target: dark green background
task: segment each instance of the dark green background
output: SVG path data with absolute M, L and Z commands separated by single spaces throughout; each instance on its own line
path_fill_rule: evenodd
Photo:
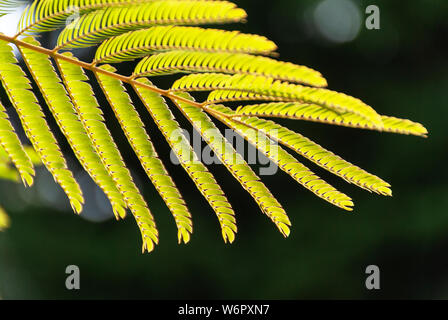
M 448 298 L 448 191 L 447 176 L 448 63 L 447 54 L 448 6 L 446 1 L 356 1 L 363 18 L 365 5 L 376 4 L 381 8 L 381 30 L 369 31 L 362 27 L 359 36 L 348 44 L 331 44 L 307 31 L 306 16 L 318 1 L 293 0 L 287 1 L 237 0 L 237 4 L 249 13 L 247 24 L 226 27 L 265 35 L 279 44 L 280 59 L 310 66 L 322 72 L 328 80 L 330 88 L 361 98 L 382 114 L 399 116 L 423 123 L 431 133 L 427 139 L 295 121 L 283 122 L 354 163 L 390 182 L 393 187 L 393 198 L 380 197 L 358 189 L 312 165 L 312 169 L 355 200 L 355 212 L 348 214 L 314 196 L 283 173 L 263 179 L 288 212 L 293 224 L 290 237 L 285 240 L 274 226 L 258 209 L 254 202 L 223 168 L 217 165 L 211 167 L 235 208 L 239 231 L 234 245 L 224 245 L 213 213 L 181 169 L 166 162 L 185 197 L 193 215 L 195 232 L 189 245 L 177 245 L 175 226 L 169 212 L 150 184 L 127 146 L 123 145 L 125 157 L 135 173 L 158 223 L 161 244 L 150 254 L 141 255 L 139 232 L 131 216 L 123 222 L 110 221 L 94 223 L 45 204 L 35 194 L 28 202 L 24 201 L 22 188 L 2 181 L 0 199 L 11 215 L 13 226 L 0 235 L 0 297 L 7 298 L 79 299 L 84 298 L 251 298 L 260 299 L 339 298 Z M 364 285 L 366 265 L 377 264 L 381 271 L 381 291 L 367 291 Z M 70 264 L 79 265 L 81 272 L 81 291 L 65 290 L 65 267 Z M 167 160 L 168 148 L 154 125 L 145 119 L 163 158 Z M 125 140 L 112 121 L 111 127 L 119 143 Z M 39 193 L 34 186 L 30 194 Z M 58 202 L 67 201 L 62 195 Z M 169 81 L 160 83 L 166 87 Z

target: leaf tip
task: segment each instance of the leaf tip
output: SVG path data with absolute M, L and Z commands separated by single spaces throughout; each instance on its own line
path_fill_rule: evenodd
M 341 208 L 349 212 L 352 212 L 354 208 L 353 209 L 354 205 L 354 204 L 352 200 L 344 200 L 346 201 L 341 201 L 339 204 Z
M 155 246 L 153 240 L 149 238 L 144 237 L 143 239 L 142 250 L 142 254 L 146 253 L 145 252 L 149 253 L 153 251 Z
M 125 219 L 126 215 L 126 210 L 123 206 L 119 205 L 113 205 L 113 212 L 116 219 L 116 220 Z
M 225 243 L 229 242 L 230 244 L 234 242 L 235 238 L 235 232 L 229 228 L 227 227 L 223 227 L 222 231 L 222 235 Z
M 278 228 L 285 238 L 289 237 L 290 233 L 290 229 L 288 225 L 284 223 L 278 223 L 277 226 Z
M 190 233 L 184 228 L 182 228 L 178 230 L 178 244 L 181 244 L 183 242 L 185 244 L 187 244 L 190 240 Z
M 33 185 L 34 181 L 33 176 L 29 174 L 23 174 L 21 175 L 22 183 L 23 183 L 25 187 L 31 187 Z
M 392 196 L 392 191 L 390 187 L 383 186 L 379 188 L 378 189 L 379 193 L 386 196 Z
M 82 212 L 83 208 L 82 202 L 81 202 L 77 200 L 71 200 L 71 205 L 74 212 L 79 215 Z

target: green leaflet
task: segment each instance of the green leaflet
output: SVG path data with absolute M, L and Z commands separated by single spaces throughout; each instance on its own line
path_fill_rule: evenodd
M 7 155 L 14 164 L 20 174 L 20 175 L 25 186 L 31 186 L 33 183 L 33 177 L 35 173 L 33 165 L 28 155 L 25 151 L 19 139 L 12 126 L 6 113 L 6 110 L 0 101 L 0 144 L 1 148 Z
M 293 119 L 299 119 L 343 126 L 397 133 L 421 136 L 425 137 L 428 132 L 421 124 L 404 119 L 381 115 L 381 119 L 383 123 L 383 128 L 379 129 L 371 124 L 368 120 L 356 114 L 350 113 L 346 113 L 340 114 L 328 109 L 317 105 L 297 103 L 289 103 L 278 102 L 274 103 L 270 103 L 242 106 L 238 107 L 234 115 L 239 116 L 245 115 L 248 116 L 271 117 L 275 117 Z
M 175 220 L 178 231 L 178 242 L 188 243 L 193 230 L 192 226 L 191 215 L 181 195 L 162 162 L 159 158 L 150 138 L 145 131 L 143 122 L 141 120 L 122 84 L 119 80 L 113 78 L 96 72 L 96 76 L 102 89 L 108 100 L 128 140 L 139 159 L 145 171 L 170 210 Z M 103 65 L 102 69 L 113 72 L 116 71 L 111 65 Z
M 98 10 L 82 16 L 71 23 L 60 33 L 57 43 L 58 48 L 65 48 L 86 47 L 94 45 L 101 42 L 106 39 L 136 29 L 158 25 L 173 25 L 184 24 L 191 25 L 232 22 L 240 21 L 246 17 L 245 11 L 236 7 L 236 5 L 232 3 L 224 1 L 195 1 L 187 0 L 179 1 L 168 0 L 164 1 L 157 1 L 126 7 L 108 8 L 104 10 Z
M 380 131 L 390 132 L 409 135 L 415 135 L 425 137 L 427 136 L 428 132 L 427 130 L 422 124 L 405 119 L 398 118 L 389 116 L 381 116 L 383 122 L 384 128 Z
M 237 229 L 235 222 L 234 212 L 223 191 L 213 176 L 204 165 L 200 161 L 181 130 L 181 129 L 164 100 L 160 95 L 145 88 L 140 86 L 133 86 L 145 105 L 150 114 L 175 153 L 184 169 L 192 179 L 199 190 L 209 203 L 217 215 L 221 227 L 223 239 L 232 243 L 234 240 Z M 138 79 L 139 82 L 146 84 L 152 84 L 146 79 Z
M 236 120 L 260 131 L 269 137 L 297 152 L 297 153 L 325 169 L 342 178 L 347 181 L 367 190 L 375 192 L 379 194 L 391 196 L 390 184 L 358 167 L 348 162 L 305 137 L 272 121 L 261 119 L 254 117 L 243 117 Z
M 369 106 L 364 103 L 360 100 L 344 94 L 326 89 L 309 87 L 289 83 L 261 76 L 245 75 L 231 75 L 207 73 L 208 74 L 193 74 L 185 76 L 174 83 L 172 87 L 173 90 L 193 91 L 207 91 L 221 89 L 248 91 L 257 94 L 276 97 L 294 99 L 302 102 L 313 103 L 327 108 L 339 113 L 346 112 L 351 112 L 367 119 L 375 126 L 379 128 L 383 127 L 381 117 Z
M 233 74 L 244 74 L 259 75 L 287 81 L 302 83 L 318 87 L 326 86 L 327 83 L 320 73 L 307 67 L 285 62 L 275 60 L 270 58 L 240 53 L 233 53 L 219 52 L 215 53 L 205 52 L 171 51 L 147 57 L 138 63 L 133 74 L 139 77 L 143 75 L 148 76 L 170 74 L 182 72 L 217 72 Z
M 129 171 L 124 163 L 120 153 L 105 124 L 103 116 L 93 92 L 91 86 L 85 81 L 88 80 L 82 68 L 78 66 L 61 59 L 55 59 L 61 73 L 63 81 L 80 118 L 92 142 L 97 153 L 100 157 L 109 174 L 113 179 L 124 200 L 134 216 L 141 231 L 143 243 L 142 250 L 150 252 L 158 242 L 158 233 L 154 219 L 143 198 L 133 181 Z M 73 57 L 70 53 L 64 55 Z
M 285 211 L 277 200 L 260 180 L 260 179 L 242 157 L 225 138 L 207 115 L 207 114 L 197 107 L 189 105 L 181 101 L 177 101 L 176 104 L 190 122 L 201 135 L 221 161 L 237 180 L 249 193 L 254 199 L 262 210 L 276 225 L 286 238 L 290 232 L 289 227 L 291 223 Z M 183 93 L 179 96 L 192 100 L 194 99 L 187 93 Z
M 88 12 L 108 7 L 131 5 L 152 1 L 154 0 L 42 0 L 38 1 L 34 1 L 28 5 L 22 14 L 18 27 L 19 33 L 25 33 L 42 32 L 55 30 L 65 25 L 67 18 L 73 15 L 82 15 Z
M 255 130 L 245 125 L 225 117 L 232 114 L 231 109 L 221 105 L 212 105 L 207 108 L 217 112 L 215 116 L 242 136 L 282 169 L 303 186 L 321 198 L 343 209 L 350 211 L 352 210 L 353 202 L 348 196 L 340 192 L 323 180 L 321 179 L 279 146 L 271 143 L 270 139 L 261 132 Z
M 6 213 L 4 209 L 0 206 L 0 231 L 2 231 L 7 228 L 9 228 L 11 223 L 10 220 L 9 216 Z
M 95 182 L 104 192 L 108 198 L 112 206 L 114 213 L 117 218 L 125 216 L 126 206 L 121 195 L 118 190 L 113 179 L 108 173 L 95 150 L 67 94 L 47 55 L 25 48 L 21 48 L 22 55 L 49 108 L 79 161 Z M 31 37 L 27 37 L 24 41 L 36 45 L 40 45 L 38 41 Z
M 133 31 L 111 38 L 102 43 L 98 48 L 95 55 L 95 59 L 96 63 L 129 61 L 156 52 L 176 50 L 216 52 L 222 51 L 233 52 L 259 53 L 264 54 L 269 53 L 276 49 L 276 45 L 271 41 L 262 36 L 242 33 L 235 31 L 227 31 L 216 29 L 180 26 L 155 26 L 150 28 Z
M 11 101 L 19 116 L 26 134 L 44 164 L 67 195 L 74 211 L 78 213 L 82 211 L 82 205 L 84 201 L 80 187 L 67 167 L 65 160 L 59 148 L 56 140 L 48 126 L 37 100 L 31 90 L 31 86 L 22 69 L 17 65 L 17 61 L 11 47 L 4 41 L 0 41 L 0 58 L 2 62 L 0 65 L 0 79 Z

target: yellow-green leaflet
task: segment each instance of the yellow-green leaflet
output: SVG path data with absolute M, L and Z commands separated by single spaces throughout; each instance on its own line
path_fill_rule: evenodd
M 280 118 L 297 119 L 319 122 L 356 128 L 366 129 L 405 134 L 421 136 L 425 137 L 428 132 L 424 126 L 419 123 L 404 119 L 381 115 L 381 119 L 384 126 L 380 129 L 372 125 L 371 122 L 356 114 L 350 113 L 344 113 L 340 114 L 329 109 L 313 104 L 275 102 L 269 103 L 241 106 L 236 109 L 235 116 L 243 116 L 276 117 Z
M 2 231 L 7 228 L 9 228 L 11 223 L 10 220 L 9 216 L 6 213 L 4 209 L 0 206 L 0 231 Z
M 150 28 L 133 31 L 111 38 L 102 43 L 98 48 L 95 55 L 95 59 L 96 63 L 129 61 L 156 52 L 162 52 L 176 50 L 214 52 L 238 52 L 267 54 L 273 51 L 278 47 L 273 42 L 262 36 L 250 34 L 241 33 L 237 31 L 229 31 L 207 28 L 180 26 L 155 26 Z
M 212 90 L 208 96 L 207 100 L 207 104 L 219 104 L 227 102 L 234 102 L 257 101 L 289 101 L 294 99 L 290 99 L 283 97 L 279 97 L 264 95 L 246 91 L 224 90 Z
M 17 65 L 17 61 L 11 47 L 4 41 L 0 41 L 0 74 L 0 79 L 4 87 L 8 94 L 10 100 L 19 116 L 26 133 L 34 148 L 39 155 L 43 163 L 50 172 L 69 198 L 73 210 L 79 214 L 82 210 L 82 205 L 84 201 L 81 189 L 73 176 L 71 171 L 67 168 L 66 162 L 60 150 L 56 140 L 47 124 L 40 106 L 36 98 L 31 90 L 31 86 L 22 69 Z
M 233 74 L 242 74 L 261 75 L 281 80 L 303 83 L 311 86 L 322 87 L 327 85 L 327 83 L 320 73 L 307 67 L 285 62 L 275 60 L 267 57 L 257 56 L 242 53 L 208 52 L 171 51 L 154 55 L 145 58 L 138 63 L 134 72 L 134 76 L 149 76 L 169 74 L 184 72 L 217 72 Z
M 108 173 L 96 152 L 66 92 L 47 55 L 25 48 L 21 48 L 22 55 L 46 102 L 49 108 L 70 145 L 80 163 L 93 179 L 101 188 L 108 198 L 112 206 L 114 213 L 117 218 L 125 215 L 126 205 L 112 178 Z M 36 45 L 40 45 L 34 38 L 28 37 L 24 41 Z
M 390 132 L 409 135 L 414 135 L 419 136 L 426 137 L 428 133 L 427 129 L 421 124 L 416 122 L 411 121 L 407 119 L 402 119 L 394 117 L 388 116 L 381 116 L 383 123 L 383 129 L 380 131 Z
M 221 228 L 224 241 L 233 242 L 237 228 L 236 226 L 234 212 L 230 204 L 220 186 L 204 164 L 199 161 L 196 154 L 187 140 L 180 127 L 164 100 L 160 95 L 145 88 L 138 86 L 133 87 L 139 95 L 155 122 L 180 161 L 180 163 L 194 182 L 198 189 L 210 204 L 218 217 Z M 138 81 L 147 84 L 151 84 L 148 79 L 138 79 Z
M 42 162 L 38 154 L 31 145 L 24 145 L 23 147 L 26 153 L 30 159 L 33 165 L 42 165 Z
M 191 218 L 191 215 L 180 193 L 160 159 L 148 135 L 145 130 L 144 125 L 140 118 L 122 84 L 119 80 L 113 78 L 96 72 L 96 76 L 102 89 L 108 100 L 128 140 L 139 159 L 146 173 L 170 210 L 175 220 L 178 231 L 178 243 L 182 242 L 187 243 L 193 230 Z M 116 71 L 111 65 L 103 65 L 102 69 L 113 72 Z
M 257 131 L 246 125 L 222 116 L 232 114 L 232 110 L 222 105 L 213 105 L 208 107 L 212 110 L 219 112 L 216 116 L 242 136 L 282 169 L 303 186 L 321 198 L 343 209 L 350 211 L 352 210 L 353 203 L 351 199 L 317 176 L 306 167 L 295 159 L 294 157 L 273 142 L 261 132 Z
M 390 184 L 358 167 L 348 162 L 305 137 L 272 121 L 261 119 L 254 117 L 242 117 L 237 120 L 251 127 L 261 131 L 269 137 L 288 147 L 304 157 L 347 181 L 367 190 L 375 192 L 384 195 L 391 195 Z
M 190 105 L 182 101 L 177 101 L 176 104 L 194 127 L 201 135 L 219 159 L 254 199 L 262 210 L 276 225 L 285 237 L 289 235 L 289 227 L 291 223 L 285 211 L 278 201 L 260 180 L 260 178 L 256 175 L 248 164 L 226 139 L 208 116 L 199 108 Z M 187 93 L 183 93 L 179 96 L 192 100 L 194 99 Z
M 143 242 L 142 251 L 151 251 L 158 242 L 158 233 L 154 219 L 143 198 L 133 181 L 129 171 L 124 163 L 120 153 L 105 124 L 103 116 L 93 92 L 91 86 L 86 82 L 87 78 L 82 68 L 63 60 L 55 59 L 61 73 L 63 81 L 80 118 L 88 134 L 91 141 L 93 141 L 95 150 L 100 157 L 109 174 L 113 179 L 124 200 L 134 216 L 141 232 Z M 73 55 L 66 53 L 67 57 Z
M 283 97 L 297 100 L 301 102 L 313 103 L 327 108 L 339 113 L 348 112 L 356 114 L 365 118 L 378 128 L 383 128 L 381 117 L 372 108 L 358 99 L 344 94 L 326 89 L 309 87 L 280 81 L 262 76 L 244 75 L 238 74 L 232 75 L 208 73 L 206 74 L 193 74 L 185 76 L 175 82 L 172 87 L 173 90 L 192 91 L 207 91 L 219 89 L 238 90 L 251 92 L 257 94 L 276 97 Z
M 9 158 L 13 162 L 19 173 L 25 186 L 31 186 L 33 183 L 33 177 L 35 173 L 33 164 L 30 159 L 28 155 L 25 151 L 21 143 L 10 122 L 5 109 L 0 101 L 0 144 L 1 148 Z M 8 171 L 6 168 L 4 170 Z
M 59 48 L 89 47 L 96 44 L 106 39 L 126 32 L 144 27 L 150 27 L 156 25 L 192 25 L 216 23 L 237 22 L 245 18 L 246 14 L 244 10 L 237 8 L 235 4 L 225 1 L 195 1 L 187 0 L 179 1 L 168 0 L 164 1 L 155 1 L 147 3 L 123 7 L 112 7 L 102 10 L 97 10 L 82 16 L 71 23 L 61 32 L 58 38 L 57 44 Z
M 39 1 L 34 1 L 28 5 L 22 14 L 18 27 L 18 32 L 23 33 L 42 32 L 55 30 L 65 25 L 67 18 L 72 16 L 81 15 L 94 10 L 108 7 L 133 5 L 155 0 L 41 0 Z

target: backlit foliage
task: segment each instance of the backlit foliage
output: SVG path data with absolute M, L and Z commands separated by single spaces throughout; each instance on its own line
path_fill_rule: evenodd
M 276 118 L 299 119 L 350 127 L 421 136 L 428 134 L 422 125 L 408 120 L 378 114 L 372 107 L 357 98 L 327 89 L 327 82 L 321 73 L 308 67 L 277 60 L 275 43 L 262 36 L 212 28 L 212 24 L 242 22 L 247 18 L 245 11 L 229 1 L 195 0 L 39 0 L 28 4 L 22 14 L 17 33 L 13 38 L 0 33 L 0 81 L 8 99 L 0 103 L 0 177 L 33 185 L 34 164 L 42 163 L 62 188 L 75 212 L 81 213 L 84 202 L 82 191 L 69 168 L 49 124 L 50 117 L 55 121 L 80 164 L 106 195 L 117 219 L 125 218 L 127 208 L 135 218 L 143 239 L 143 250 L 151 251 L 159 240 L 155 219 L 136 184 L 108 127 L 103 114 L 105 108 L 111 109 L 148 178 L 155 187 L 171 213 L 178 231 L 178 242 L 189 242 L 193 229 L 192 216 L 178 188 L 159 156 L 154 143 L 135 107 L 137 102 L 143 105 L 177 157 L 181 165 L 216 214 L 224 241 L 233 242 L 237 231 L 235 213 L 219 183 L 198 157 L 184 134 L 177 134 L 182 129 L 172 112 L 172 108 L 178 109 L 197 131 L 229 172 L 285 237 L 289 235 L 291 223 L 284 209 L 242 156 L 215 125 L 220 122 L 246 140 L 302 186 L 326 201 L 345 210 L 352 210 L 353 200 L 319 177 L 301 162 L 293 153 L 366 190 L 387 196 L 391 195 L 390 185 L 380 178 L 350 163 L 306 137 L 275 122 Z M 43 48 L 35 34 L 53 31 L 60 29 L 55 48 Z M 157 87 L 148 78 L 177 74 L 178 78 L 168 90 Z M 8 115 L 14 112 L 19 117 L 22 129 L 32 146 L 25 146 L 17 134 Z M 69 50 L 96 46 L 93 61 L 81 61 Z M 23 4 L 22 1 L 0 0 L 0 16 Z M 117 72 L 119 63 L 137 60 L 134 71 L 127 75 Z M 100 105 L 91 84 L 98 84 L 109 105 Z M 7 227 L 11 221 L 0 207 L 0 229 Z M 191 95 L 198 91 L 209 92 L 205 101 L 198 101 Z M 226 107 L 225 102 L 241 103 L 239 108 Z M 39 102 L 33 87 L 39 90 L 45 104 Z M 24 64 L 14 54 L 13 47 L 17 48 Z

